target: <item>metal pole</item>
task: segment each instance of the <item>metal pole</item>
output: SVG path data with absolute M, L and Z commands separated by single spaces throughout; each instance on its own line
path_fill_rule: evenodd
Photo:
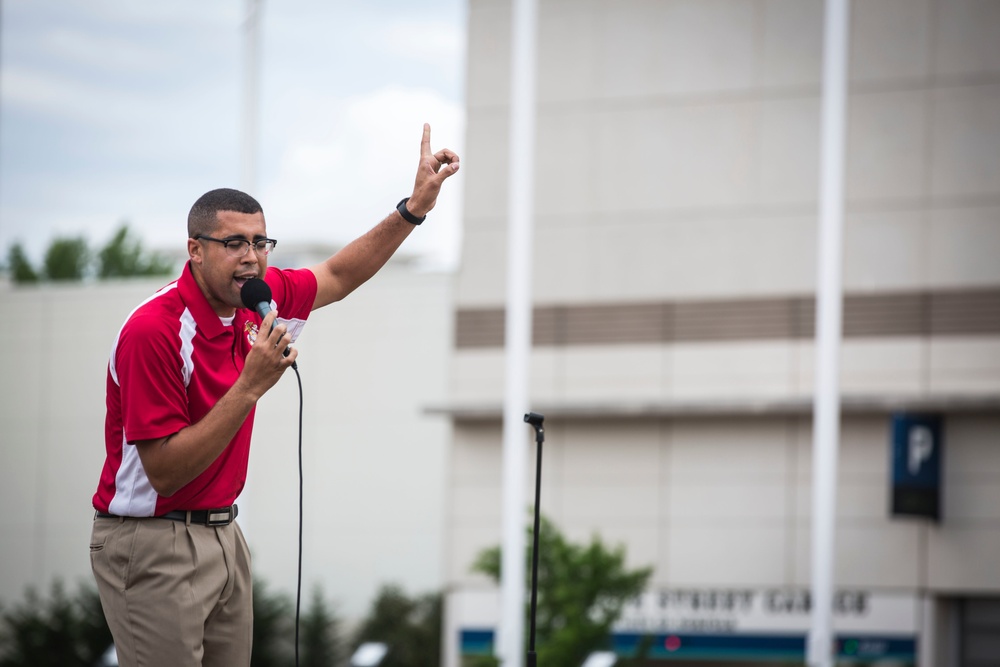
M 537 604 L 538 574 L 540 539 L 540 498 L 543 444 L 544 440 L 544 416 L 538 413 L 531 413 L 525 415 L 524 420 L 534 428 L 536 436 L 536 470 L 535 485 L 532 559 L 528 649 L 526 656 L 526 667 L 537 667 L 537 654 L 535 649 Z
M 261 0 L 247 0 L 246 5 L 244 66 L 243 115 L 243 126 L 240 185 L 243 191 L 255 196 L 256 180 L 258 110 L 259 100 L 258 90 L 259 70 L 259 24 Z
M 849 15 L 849 0 L 827 0 L 825 17 L 821 125 L 821 149 L 816 330 L 816 368 L 813 429 L 812 550 L 811 624 L 808 645 L 808 664 L 812 667 L 832 667 L 834 654 L 832 619 L 833 610 L 835 529 L 840 407 L 839 398 L 839 356 L 842 331 L 842 254 Z
M 527 456 L 528 444 L 524 438 L 523 415 L 527 412 L 532 320 L 532 238 L 534 193 L 535 93 L 536 0 L 514 0 L 512 21 L 512 68 L 509 139 L 507 275 L 507 295 L 505 329 L 506 354 L 503 429 L 503 471 L 501 575 L 501 619 L 498 648 L 503 667 L 522 667 L 524 651 L 525 555 L 525 527 Z

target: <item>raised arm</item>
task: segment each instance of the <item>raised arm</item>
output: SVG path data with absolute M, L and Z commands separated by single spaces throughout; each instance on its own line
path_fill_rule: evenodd
M 353 241 L 325 261 L 309 268 L 317 277 L 318 288 L 313 310 L 344 298 L 380 270 L 416 226 L 405 220 L 399 212 L 394 211 L 369 231 Z M 420 151 L 420 159 L 412 193 L 405 205 L 410 214 L 421 219 L 435 206 L 442 183 L 459 169 L 459 156 L 449 149 L 442 149 L 432 154 L 430 146 L 430 126 L 424 123 Z

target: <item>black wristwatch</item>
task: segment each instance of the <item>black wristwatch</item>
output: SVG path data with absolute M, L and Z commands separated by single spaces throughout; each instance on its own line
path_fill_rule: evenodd
M 404 220 L 414 225 L 420 225 L 426 218 L 426 214 L 422 217 L 418 217 L 412 214 L 406 207 L 409 197 L 406 197 L 399 202 L 396 209 Z

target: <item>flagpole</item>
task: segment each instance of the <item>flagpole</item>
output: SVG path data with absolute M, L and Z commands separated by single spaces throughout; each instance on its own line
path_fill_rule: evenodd
M 849 34 L 849 0 L 826 0 L 824 35 L 821 124 L 821 146 L 816 331 L 816 369 L 813 420 L 811 621 L 808 645 L 808 666 L 813 667 L 832 667 L 834 652 L 832 619 L 833 609 L 836 500 L 836 486 L 838 463 L 840 409 L 839 388 L 839 359 L 842 330 L 842 275 L 847 79 Z
M 258 137 L 259 73 L 260 66 L 259 49 L 260 17 L 262 0 L 246 0 L 246 9 L 245 29 L 243 109 L 241 170 L 240 188 L 255 197 L 256 182 L 257 144 Z
M 503 424 L 503 466 L 501 576 L 501 620 L 498 639 L 499 657 L 504 667 L 522 667 L 524 654 L 526 485 L 528 441 L 525 436 L 523 416 L 528 410 L 528 398 L 532 319 L 532 283 L 535 125 L 536 0 L 515 0 L 513 4 L 508 182 L 507 290 L 505 330 L 505 374 Z

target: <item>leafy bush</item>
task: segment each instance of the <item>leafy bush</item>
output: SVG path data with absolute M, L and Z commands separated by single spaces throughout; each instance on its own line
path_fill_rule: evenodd
M 321 588 L 317 586 L 314 590 L 308 613 L 302 617 L 300 628 L 300 647 L 301 656 L 300 666 L 305 667 L 330 667 L 341 664 L 343 657 L 339 634 L 339 621 L 324 600 Z
M 120 277 L 165 275 L 170 273 L 172 269 L 171 263 L 156 253 L 149 254 L 144 251 L 140 241 L 130 230 L 127 224 L 123 224 L 116 232 L 107 245 L 98 252 L 97 257 L 98 263 L 97 274 L 100 279 Z
M 14 283 L 33 283 L 43 279 L 54 281 L 78 281 L 95 272 L 100 279 L 126 277 L 168 275 L 173 271 L 173 263 L 162 255 L 145 251 L 140 240 L 131 231 L 127 223 L 123 223 L 104 247 L 94 254 L 84 237 L 58 237 L 51 241 L 44 256 L 43 268 L 40 272 L 33 267 L 22 245 L 16 242 L 8 248 L 7 269 Z
M 434 667 L 440 664 L 441 656 L 442 612 L 442 597 L 440 593 L 429 594 L 413 598 L 408 597 L 402 589 L 395 585 L 385 585 L 379 591 L 368 616 L 357 630 L 352 643 L 352 652 L 365 642 L 379 642 L 387 645 L 389 650 L 378 667 Z
M 7 266 L 12 279 L 17 283 L 33 283 L 39 281 L 39 276 L 37 272 L 33 267 L 28 259 L 23 247 L 20 243 L 14 243 L 8 250 Z
M 69 597 L 61 580 L 55 580 L 48 596 L 43 599 L 33 587 L 26 588 L 24 600 L 9 609 L 0 610 L 0 667 L 95 667 L 113 642 L 96 589 L 90 585 L 81 585 L 75 597 Z M 291 596 L 278 592 L 272 593 L 263 582 L 254 581 L 254 614 L 252 667 L 291 667 L 294 663 L 294 605 Z M 339 665 L 340 657 L 336 634 L 338 622 L 317 589 L 312 599 L 311 606 L 302 619 L 301 666 L 312 667 Z
M 253 649 L 251 659 L 251 667 L 283 667 L 293 664 L 294 640 L 294 604 L 291 597 L 279 592 L 271 593 L 264 582 L 255 579 L 253 586 Z
M 591 652 L 607 649 L 613 624 L 617 621 L 626 603 L 643 591 L 652 572 L 652 568 L 625 569 L 625 547 L 608 548 L 596 535 L 589 544 L 579 545 L 568 542 L 549 519 L 542 517 L 540 521 L 539 540 L 536 625 L 536 651 L 538 664 L 548 667 L 579 667 Z M 501 575 L 501 552 L 498 546 L 481 551 L 473 566 L 473 570 L 489 575 L 499 583 Z M 529 587 L 531 574 L 530 553 L 528 548 L 527 582 Z M 532 541 L 533 525 L 528 525 L 529 545 Z
M 42 599 L 34 588 L 27 588 L 24 601 L 9 611 L 4 611 L 0 617 L 0 667 L 93 667 L 113 641 L 104 617 L 98 594 L 93 588 L 81 586 L 75 599 L 68 597 L 61 581 L 57 579 L 52 585 L 48 599 Z
M 81 236 L 74 238 L 56 238 L 49 246 L 45 254 L 44 263 L 45 275 L 49 280 L 58 281 L 82 280 L 91 259 L 91 255 L 85 238 Z

